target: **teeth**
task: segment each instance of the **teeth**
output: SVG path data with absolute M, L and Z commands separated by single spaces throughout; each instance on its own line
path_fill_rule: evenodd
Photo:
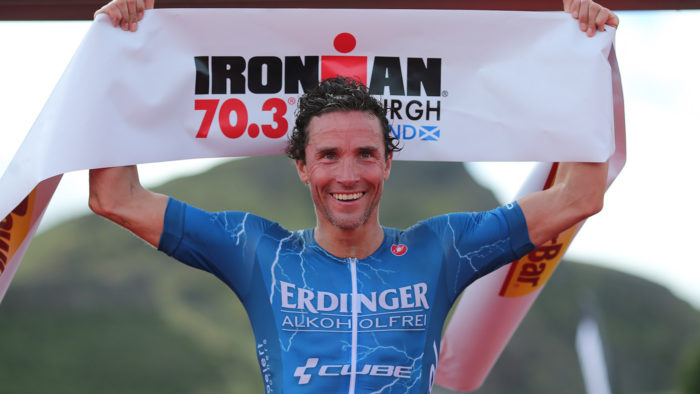
M 365 193 L 359 192 L 357 193 L 344 194 L 338 193 L 333 193 L 332 195 L 335 199 L 343 201 L 355 200 L 360 198 Z

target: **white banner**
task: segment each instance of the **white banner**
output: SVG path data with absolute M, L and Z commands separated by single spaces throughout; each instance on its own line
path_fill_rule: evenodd
M 615 151 L 612 80 L 616 75 L 609 63 L 615 30 L 611 28 L 590 39 L 580 32 L 576 21 L 564 13 L 399 10 L 177 9 L 148 11 L 135 34 L 113 28 L 105 16 L 97 18 L 0 182 L 0 254 L 0 301 L 63 173 L 82 169 L 195 158 L 244 156 L 281 153 L 294 123 L 295 104 L 301 92 L 323 78 L 340 74 L 358 78 L 385 103 L 392 130 L 405 147 L 396 159 L 468 161 L 605 161 Z
M 41 180 L 70 171 L 95 167 L 207 157 L 243 156 L 281 152 L 285 143 L 284 134 L 291 129 L 296 100 L 303 82 L 317 80 L 322 75 L 348 71 L 361 77 L 388 102 L 391 127 L 407 146 L 399 159 L 473 161 L 604 161 L 614 152 L 610 66 L 607 58 L 614 38 L 614 28 L 590 38 L 578 30 L 576 21 L 563 13 L 377 10 L 194 10 L 156 10 L 147 13 L 136 34 L 114 29 L 104 16 L 94 23 L 17 154 L 0 181 L 0 218 L 12 210 Z M 198 59 L 201 73 L 195 72 Z

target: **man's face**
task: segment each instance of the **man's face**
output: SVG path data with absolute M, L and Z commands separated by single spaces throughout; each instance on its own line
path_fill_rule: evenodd
M 356 230 L 370 221 L 378 222 L 377 210 L 383 189 L 383 183 L 390 174 L 391 155 L 386 159 L 381 125 L 376 117 L 366 112 L 354 111 L 328 113 L 312 118 L 308 128 L 308 141 L 305 149 L 306 163 L 299 160 L 296 163 L 300 179 L 309 185 L 317 216 L 317 223 L 319 227 L 329 224 L 344 230 Z

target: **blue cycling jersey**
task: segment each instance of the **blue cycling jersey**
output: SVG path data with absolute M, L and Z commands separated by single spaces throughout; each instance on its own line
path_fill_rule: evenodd
M 472 281 L 535 249 L 529 239 L 524 216 L 516 203 L 483 213 L 456 213 L 431 218 L 403 231 L 384 227 L 384 243 L 366 259 L 338 258 L 325 251 L 314 240 L 313 229 L 291 232 L 275 223 L 248 213 L 236 212 L 208 213 L 170 198 L 167 208 L 159 249 L 189 265 L 210 272 L 226 283 L 241 299 L 249 315 L 256 339 L 256 348 L 266 392 L 361 393 L 430 393 L 438 359 L 442 327 L 448 311 L 460 292 Z

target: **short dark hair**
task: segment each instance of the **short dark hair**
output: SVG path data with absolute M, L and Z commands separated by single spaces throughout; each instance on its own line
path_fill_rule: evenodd
M 313 117 L 332 112 L 341 111 L 359 111 L 368 112 L 377 117 L 382 128 L 385 148 L 385 157 L 389 156 L 390 152 L 400 151 L 399 141 L 391 132 L 385 109 L 378 99 L 370 95 L 366 86 L 355 79 L 338 76 L 323 80 L 314 88 L 307 92 L 299 98 L 294 129 L 288 141 L 286 152 L 291 159 L 305 161 L 305 148 L 308 142 L 308 127 Z

